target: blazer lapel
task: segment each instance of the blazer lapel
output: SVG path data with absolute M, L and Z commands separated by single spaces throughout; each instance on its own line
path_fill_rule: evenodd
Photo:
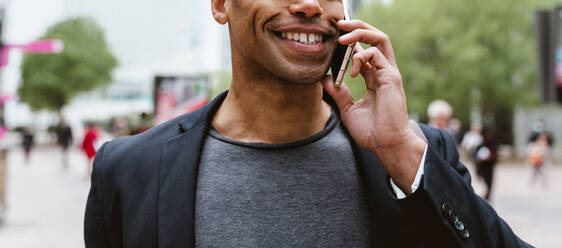
M 226 96 L 226 92 L 217 97 L 210 103 L 201 109 L 179 119 L 179 126 L 181 134 L 170 139 L 166 143 L 163 148 L 159 176 L 160 186 L 158 204 L 158 239 L 159 247 L 193 247 L 195 239 L 194 235 L 195 197 L 197 181 L 197 176 L 201 151 L 209 125 L 209 121 L 212 117 Z
M 393 246 L 384 242 L 389 237 L 383 237 L 387 230 L 386 229 L 391 227 L 386 224 L 397 222 L 397 220 L 391 221 L 385 220 L 391 216 L 398 216 L 399 212 L 399 207 L 397 202 L 391 196 L 392 192 L 390 187 L 389 176 L 379 159 L 373 154 L 354 143 L 355 158 L 358 166 L 358 170 L 362 176 L 363 181 L 367 194 L 369 210 L 370 210 L 370 239 L 371 247 L 382 247 Z
M 359 146 L 356 142 L 352 142 L 352 146 L 357 164 L 357 169 L 360 175 L 367 194 L 369 211 L 370 211 L 370 241 L 371 247 L 385 247 L 393 245 L 384 243 L 385 237 L 376 236 L 386 233 L 386 229 L 390 227 L 385 224 L 381 224 L 377 225 L 377 223 L 390 223 L 379 218 L 386 218 L 389 216 L 398 216 L 399 208 L 398 204 L 391 196 L 392 193 L 388 174 L 380 160 L 372 153 Z M 339 116 L 339 110 L 335 102 L 328 93 L 324 90 L 323 100 L 330 104 Z M 352 141 L 351 136 L 347 133 Z

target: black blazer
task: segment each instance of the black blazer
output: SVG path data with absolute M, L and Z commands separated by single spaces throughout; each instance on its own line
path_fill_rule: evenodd
M 174 119 L 138 135 L 118 138 L 103 145 L 95 158 L 91 187 L 86 208 L 84 231 L 86 247 L 194 247 L 194 216 L 197 173 L 201 150 L 211 119 L 226 96 L 226 92 L 217 97 L 209 104 L 194 112 Z M 354 144 L 354 154 L 358 162 L 359 172 L 365 181 L 371 222 L 371 247 L 531 247 L 516 236 L 509 227 L 483 199 L 476 195 L 470 185 L 471 178 L 465 166 L 460 163 L 454 140 L 446 132 L 420 125 L 428 141 L 424 175 L 420 186 L 415 193 L 402 200 L 397 200 L 389 184 L 389 176 L 375 155 Z M 330 98 L 325 95 L 324 99 L 337 109 Z

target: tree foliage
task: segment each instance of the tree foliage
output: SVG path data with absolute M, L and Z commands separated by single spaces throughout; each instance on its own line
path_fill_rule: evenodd
M 34 110 L 46 109 L 59 112 L 77 93 L 88 91 L 111 82 L 111 72 L 117 66 L 117 61 L 108 48 L 103 31 L 93 20 L 88 18 L 79 17 L 67 19 L 52 26 L 47 31 L 40 39 L 59 39 L 64 41 L 65 47 L 63 52 L 59 54 L 26 54 L 21 65 L 21 84 L 18 90 L 20 99 L 27 104 Z
M 497 116 L 511 112 L 516 104 L 534 104 L 537 100 L 536 80 L 535 46 L 533 34 L 533 13 L 538 7 L 534 0 L 495 0 L 474 0 L 464 3 L 447 0 L 395 0 L 393 4 L 386 6 L 375 2 L 364 6 L 357 17 L 371 24 L 389 35 L 393 45 L 398 65 L 403 77 L 410 112 L 417 113 L 422 119 L 426 119 L 426 108 L 431 101 L 438 98 L 446 100 L 453 105 L 456 117 L 468 123 L 471 109 L 475 106 L 487 117 L 497 121 Z M 356 99 L 364 94 L 365 89 L 361 79 L 349 79 L 345 80 L 351 88 Z

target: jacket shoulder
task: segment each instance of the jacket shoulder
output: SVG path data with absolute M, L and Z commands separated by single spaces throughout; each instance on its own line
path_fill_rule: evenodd
M 118 137 L 104 144 L 99 150 L 94 161 L 94 170 L 97 170 L 100 175 L 104 177 L 105 181 L 121 181 L 125 177 L 129 175 L 141 176 L 137 178 L 143 180 L 144 175 L 157 175 L 158 169 L 160 162 L 162 149 L 168 140 L 183 133 L 181 122 L 186 122 L 193 121 L 193 112 L 168 121 L 137 135 Z M 134 180 L 134 178 L 126 178 Z
M 147 156 L 153 156 L 154 151 L 160 152 L 163 146 L 168 140 L 181 134 L 189 130 L 202 122 L 206 122 L 216 111 L 226 96 L 229 91 L 225 91 L 217 96 L 208 104 L 192 112 L 175 118 L 152 128 L 140 134 L 132 136 L 120 137 L 113 140 L 105 145 L 103 160 L 106 161 L 120 160 L 118 161 L 136 160 L 141 159 Z
M 130 136 L 126 136 L 118 137 L 108 142 L 107 143 L 105 149 L 103 150 L 105 161 L 108 161 L 116 159 L 121 160 L 131 156 L 141 156 L 147 152 L 162 146 L 165 141 L 170 138 L 180 134 L 180 128 L 178 125 L 178 118 L 176 118 L 149 129 L 142 133 Z
M 152 128 L 140 134 L 132 136 L 119 137 L 103 145 L 95 159 L 94 164 L 94 173 L 97 169 L 99 175 L 108 180 L 118 180 L 114 177 L 120 177 L 153 174 L 157 175 L 163 148 L 168 141 L 184 133 L 203 122 L 207 122 L 218 108 L 226 96 L 228 92 L 223 92 L 216 97 L 208 104 L 193 112 L 180 116 Z M 132 180 L 139 180 L 134 178 L 129 178 Z M 141 181 L 143 177 L 138 177 Z

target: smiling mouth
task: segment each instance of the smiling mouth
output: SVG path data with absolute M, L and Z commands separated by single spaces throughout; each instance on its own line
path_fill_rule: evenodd
M 294 32 L 274 32 L 279 38 L 289 40 L 295 41 L 302 44 L 307 45 L 313 45 L 318 44 L 323 42 L 327 38 L 323 35 L 318 33 L 295 32 Z

